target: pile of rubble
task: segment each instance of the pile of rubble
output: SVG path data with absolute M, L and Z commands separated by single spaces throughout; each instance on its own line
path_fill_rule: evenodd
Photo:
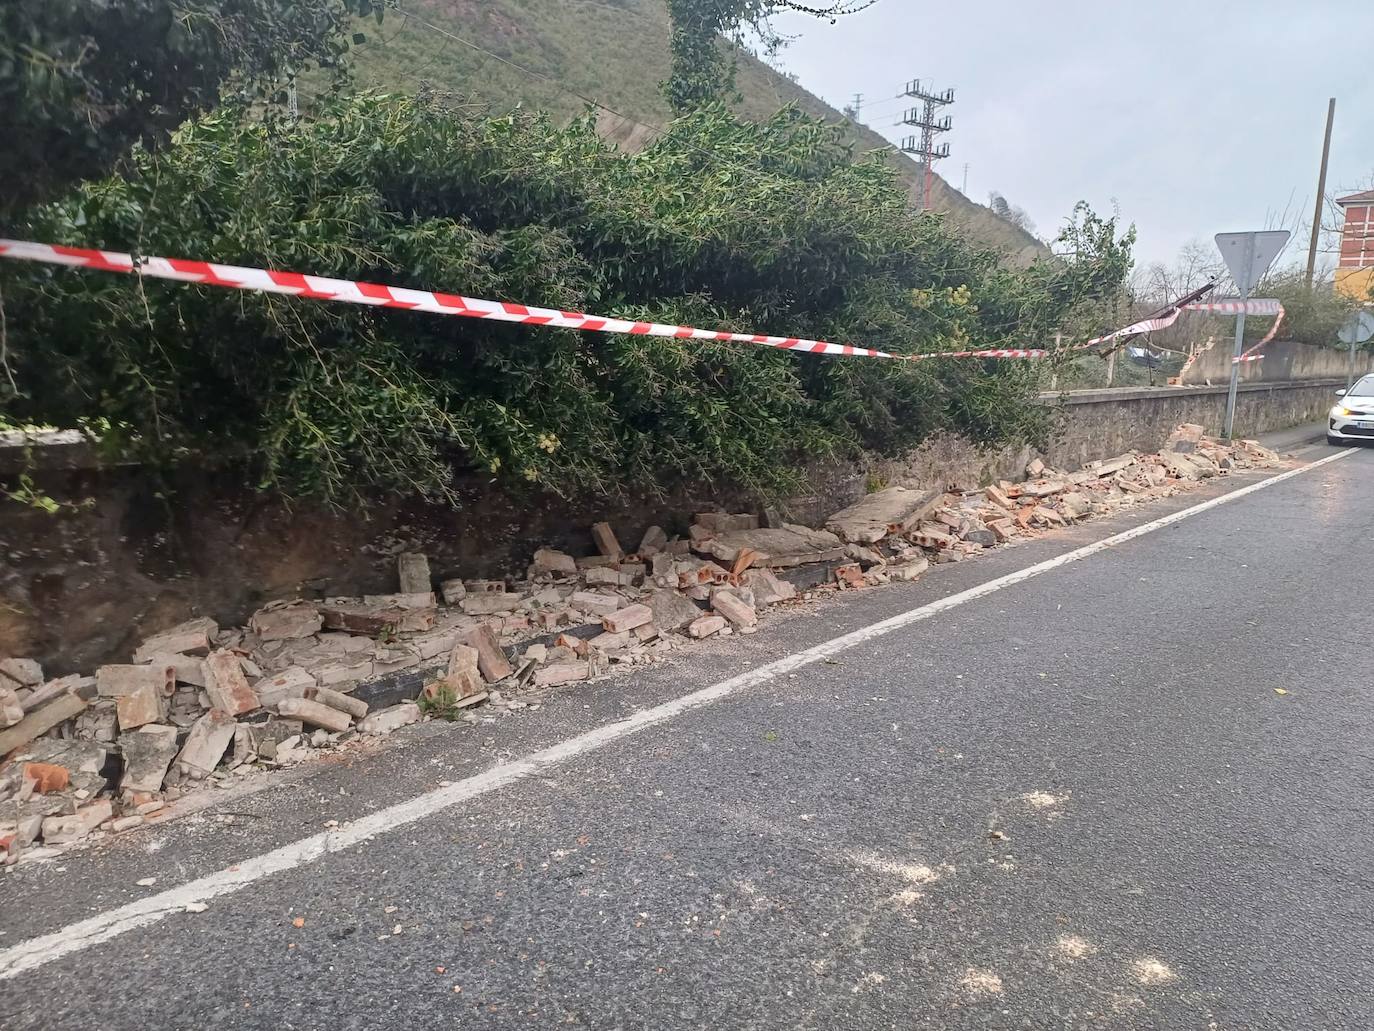
M 697 513 L 682 537 L 651 526 L 629 552 L 606 522 L 590 528 L 596 554 L 578 557 L 545 547 L 535 552 L 524 580 L 445 580 L 435 585 L 424 554 L 399 555 L 397 594 L 274 602 L 254 613 L 243 628 L 221 628 L 208 618 L 193 619 L 142 641 L 127 664 L 103 665 L 92 674 L 45 679 L 37 662 L 17 657 L 0 661 L 0 847 L 9 862 L 49 858 L 67 845 L 168 818 L 168 803 L 205 784 L 226 785 L 254 769 L 289 766 L 317 750 L 341 747 L 356 738 L 386 734 L 431 714 L 477 722 L 470 708 L 480 704 L 503 712 L 538 708 L 551 689 L 604 675 L 612 664 L 654 663 L 697 639 L 755 632 L 761 613 L 824 589 L 845 590 L 917 578 L 930 562 L 956 561 L 1005 542 L 1181 490 L 1188 483 L 1238 468 L 1276 464 L 1277 456 L 1251 441 L 1229 446 L 1203 438 L 1200 426 L 1184 425 L 1160 455 L 1129 454 L 1068 474 L 1031 462 L 1027 480 L 959 494 L 891 487 L 870 494 L 815 529 L 750 514 Z

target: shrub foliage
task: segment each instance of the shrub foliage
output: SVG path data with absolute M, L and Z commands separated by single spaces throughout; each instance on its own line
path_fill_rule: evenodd
M 31 211 L 23 232 L 32 239 L 293 270 L 664 322 L 830 339 L 901 352 L 1040 344 L 1118 289 L 1129 265 L 1130 235 L 1081 208 L 1068 227 L 1073 257 L 1014 270 L 965 242 L 939 218 L 912 212 L 890 169 L 876 159 L 854 160 L 838 131 L 787 109 L 766 123 L 743 123 L 715 105 L 687 114 L 644 151 L 627 156 L 601 142 L 590 117 L 563 128 L 536 114 L 477 119 L 412 97 L 368 95 L 338 100 L 311 122 L 255 121 L 224 108 L 185 127 L 158 153 L 134 152 L 127 176 L 88 183 L 67 200 Z M 866 449 L 895 454 L 943 427 L 989 442 L 1034 437 L 1041 429 L 1032 363 L 943 360 L 912 363 L 799 355 L 748 345 L 580 333 L 303 300 L 91 272 L 7 264 L 0 268 L 13 384 L 5 401 L 18 422 L 98 424 L 113 448 L 158 464 L 196 455 L 246 456 L 260 484 L 292 494 L 340 498 L 377 487 L 446 495 L 457 468 L 563 491 L 606 491 L 679 479 L 721 479 L 766 492 L 794 486 L 803 461 Z

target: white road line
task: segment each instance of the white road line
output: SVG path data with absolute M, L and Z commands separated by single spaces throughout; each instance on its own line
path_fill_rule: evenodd
M 1341 451 L 1315 462 L 1289 471 L 897 615 L 636 714 L 622 721 L 597 728 L 518 760 L 383 809 L 340 828 L 293 842 L 229 868 L 147 897 L 0 951 L 0 978 L 4 980 L 186 909 L 186 905 L 233 893 L 265 877 L 302 866 L 321 857 L 365 843 L 380 834 L 396 830 L 631 735 L 886 634 L 1112 548 L 1348 456 L 1352 451 Z

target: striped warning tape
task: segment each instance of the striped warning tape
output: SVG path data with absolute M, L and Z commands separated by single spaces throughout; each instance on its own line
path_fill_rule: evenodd
M 17 259 L 127 273 L 223 287 L 490 320 L 611 333 L 748 343 L 809 353 L 905 360 L 957 357 L 1010 358 L 1037 358 L 1049 353 L 1038 349 L 967 350 L 913 355 L 895 355 L 879 350 L 809 339 L 705 330 L 684 326 L 625 320 L 555 309 L 288 272 L 181 259 L 148 256 L 136 258 L 127 253 L 0 239 L 0 256 Z
M 230 288 L 379 307 L 389 307 L 447 315 L 598 332 L 747 343 L 808 353 L 912 361 L 951 358 L 1023 359 L 1044 358 L 1052 353 L 1049 349 L 1028 348 L 965 350 L 904 355 L 811 339 L 706 330 L 686 326 L 627 320 L 541 307 L 304 274 L 183 259 L 149 256 L 135 257 L 129 253 L 0 239 L 0 257 L 154 277 Z M 1254 300 L 1247 301 L 1196 303 L 1182 306 L 1162 318 L 1146 320 L 1063 350 L 1084 350 L 1123 336 L 1136 335 L 1172 325 L 1184 310 L 1265 314 L 1283 314 L 1278 301 Z

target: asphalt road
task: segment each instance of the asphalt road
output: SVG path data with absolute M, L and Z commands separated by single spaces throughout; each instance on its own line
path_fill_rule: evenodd
M 1364 451 L 941 613 L 646 729 L 351 848 L 263 878 L 243 889 L 0 981 L 1 1028 L 678 1028 L 858 1029 L 1073 1028 L 1361 1029 L 1374 1028 L 1374 865 L 1369 861 L 1374 744 L 1368 585 L 1374 581 L 1374 451 Z M 200 814 L 0 878 L 0 952 L 99 913 L 466 777 L 786 655 L 1256 481 L 1240 476 L 1195 494 L 934 571 L 919 583 L 857 594 L 632 678 L 568 690 L 544 709 L 469 729 L 430 725 L 391 739 L 379 753 L 306 770 Z

